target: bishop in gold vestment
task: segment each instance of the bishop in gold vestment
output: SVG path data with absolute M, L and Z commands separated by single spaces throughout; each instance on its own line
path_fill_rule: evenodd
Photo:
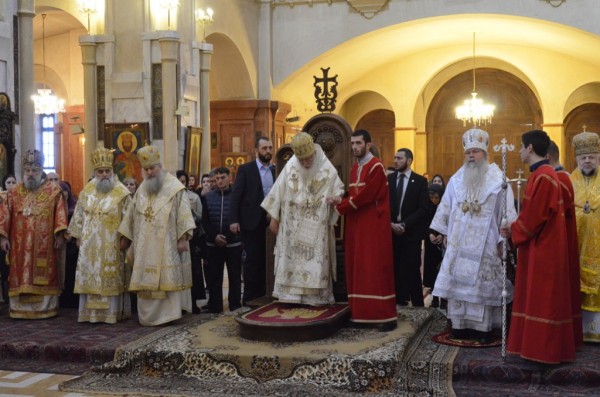
M 122 249 L 127 245 L 127 240 L 132 241 L 133 266 L 129 290 L 137 293 L 138 299 L 137 308 L 140 324 L 148 326 L 158 325 L 181 318 L 182 310 L 192 312 L 190 288 L 192 284 L 191 261 L 188 242 L 192 237 L 195 225 L 185 192 L 185 187 L 173 176 L 163 171 L 158 149 L 152 146 L 146 146 L 137 151 L 144 170 L 144 181 L 140 186 L 118 230 L 126 240 L 122 239 Z
M 79 250 L 75 280 L 74 292 L 80 294 L 78 322 L 99 322 L 114 323 L 130 316 L 131 310 L 126 281 L 128 277 L 125 267 L 124 256 L 121 252 L 120 247 L 118 228 L 130 201 L 130 191 L 113 175 L 113 153 L 110 149 L 100 148 L 92 152 L 92 162 L 94 166 L 94 178 L 84 188 L 80 194 L 68 231 L 71 236 L 77 239 Z
M 582 308 L 583 336 L 584 341 L 595 342 L 600 342 L 600 180 L 598 176 L 598 167 L 600 163 L 600 138 L 597 133 L 583 132 L 573 138 L 578 166 L 571 175 L 575 196 L 575 208 L 580 257 L 580 268 Z
M 66 205 L 60 187 L 56 184 L 42 180 L 43 154 L 36 150 L 27 150 L 23 156 L 23 167 L 24 173 L 23 182 L 8 192 L 6 200 L 0 206 L 0 247 L 8 253 L 10 268 L 10 283 L 9 287 L 10 305 L 10 318 L 38 319 L 52 317 L 58 315 L 58 299 L 61 291 L 59 282 L 60 276 L 57 264 L 57 252 L 64 244 L 64 232 L 67 227 L 67 214 Z

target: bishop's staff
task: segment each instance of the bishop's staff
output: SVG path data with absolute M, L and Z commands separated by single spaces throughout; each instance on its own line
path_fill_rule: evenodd
M 502 271 L 503 279 L 502 302 L 502 357 L 504 361 L 506 358 L 507 322 L 507 299 L 508 295 L 507 288 L 507 272 L 508 250 L 508 242 L 506 237 L 502 237 Z M 508 144 L 506 138 L 503 138 L 500 145 L 494 145 L 494 151 L 502 153 L 502 171 L 503 175 L 502 180 L 502 218 L 501 225 L 504 226 L 508 224 L 507 215 L 507 193 L 508 183 L 506 175 L 507 164 L 506 160 L 508 151 L 514 151 L 514 145 Z

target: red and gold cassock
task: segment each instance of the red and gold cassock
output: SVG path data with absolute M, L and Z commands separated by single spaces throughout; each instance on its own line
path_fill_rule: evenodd
M 348 194 L 336 208 L 341 215 L 345 215 L 345 259 L 348 299 L 351 311 L 351 320 L 355 322 L 368 323 L 382 323 L 397 319 L 394 280 L 391 225 L 390 221 L 389 194 L 385 169 L 380 160 L 374 157 L 362 165 L 355 163 L 352 167 Z
M 8 193 L 6 201 L 0 207 L 0 235 L 10 240 L 9 262 L 10 266 L 10 282 L 9 297 L 19 296 L 21 304 L 30 299 L 33 303 L 38 298 L 34 296 L 60 295 L 60 286 L 57 262 L 57 251 L 54 247 L 55 235 L 66 229 L 68 224 L 66 204 L 59 186 L 55 183 L 45 182 L 35 191 L 28 191 L 22 183 Z

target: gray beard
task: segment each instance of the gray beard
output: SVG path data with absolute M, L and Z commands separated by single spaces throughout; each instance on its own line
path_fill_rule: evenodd
M 156 176 L 151 178 L 147 177 L 146 177 L 144 181 L 144 185 L 145 189 L 148 194 L 157 194 L 160 190 L 162 187 L 164 180 L 165 175 L 162 172 Z
M 96 190 L 97 192 L 105 194 L 111 191 L 114 187 L 115 183 L 113 179 L 112 178 L 104 179 L 100 179 L 96 177 Z
M 465 165 L 463 177 L 463 184 L 467 191 L 478 191 L 478 189 L 484 185 L 487 171 L 488 169 L 488 164 L 486 159 L 482 159 L 481 163 L 471 163 L 465 160 Z
M 24 185 L 27 190 L 32 191 L 36 190 L 40 187 L 41 183 L 41 175 L 40 175 L 36 177 L 35 176 L 31 176 L 27 177 L 24 181 Z
M 593 176 L 596 172 L 596 170 L 594 169 L 587 171 L 583 171 L 585 170 L 581 169 L 582 174 L 587 177 L 589 177 Z

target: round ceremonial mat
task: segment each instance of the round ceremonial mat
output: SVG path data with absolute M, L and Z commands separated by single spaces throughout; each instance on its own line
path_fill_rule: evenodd
M 459 347 L 474 348 L 483 348 L 501 346 L 502 342 L 501 338 L 495 336 L 492 342 L 485 344 L 480 343 L 476 341 L 472 340 L 452 339 L 450 335 L 450 331 L 447 330 L 433 336 L 432 340 L 437 343 L 447 345 Z

